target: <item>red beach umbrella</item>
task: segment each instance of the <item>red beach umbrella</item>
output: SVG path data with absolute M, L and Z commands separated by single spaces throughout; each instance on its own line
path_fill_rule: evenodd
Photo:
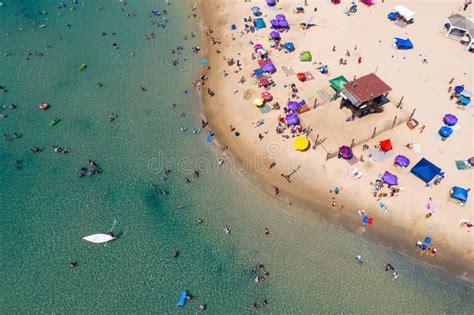
M 261 97 L 266 101 L 271 101 L 273 98 L 271 94 L 267 91 L 265 91 L 261 93 Z
M 306 77 L 304 73 L 298 73 L 297 76 L 298 80 L 302 81 L 300 82 L 304 82 L 306 81 Z

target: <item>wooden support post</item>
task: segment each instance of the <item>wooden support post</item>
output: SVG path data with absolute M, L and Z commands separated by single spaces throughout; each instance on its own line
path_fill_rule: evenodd
M 395 115 L 392 126 L 392 130 L 395 126 L 397 121 L 397 115 Z
M 318 133 L 314 144 L 313 145 L 313 149 L 316 149 L 317 145 L 318 145 L 319 135 Z
M 404 98 L 404 96 L 402 96 L 397 106 L 397 108 L 400 108 Z
M 375 137 L 376 133 L 376 127 L 374 127 L 373 133 L 371 138 L 373 139 Z
M 317 100 L 318 102 L 317 96 L 314 101 L 313 108 L 314 109 L 316 109 L 317 105 Z
M 409 120 L 411 120 L 413 117 L 416 110 L 416 108 L 414 108 L 414 109 L 410 116 Z

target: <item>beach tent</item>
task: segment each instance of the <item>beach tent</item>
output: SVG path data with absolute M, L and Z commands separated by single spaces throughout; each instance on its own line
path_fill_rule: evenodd
M 312 60 L 312 57 L 310 52 L 308 51 L 302 51 L 304 52 L 300 53 L 300 57 L 299 55 L 300 61 L 309 62 Z
M 429 182 L 436 176 L 441 173 L 441 169 L 429 161 L 424 158 L 423 158 L 415 165 L 414 165 L 410 172 L 418 177 L 422 180 L 427 183 Z
M 402 167 L 408 167 L 410 163 L 410 161 L 406 156 L 402 155 L 397 155 L 394 161 L 394 163 Z
M 293 144 L 296 149 L 300 151 L 304 151 L 308 148 L 310 144 L 309 140 L 305 137 L 298 137 L 294 140 Z
M 385 152 L 389 151 L 393 149 L 391 142 L 391 140 L 389 139 L 385 139 L 387 140 L 383 140 L 379 142 L 379 143 L 381 150 L 385 151 Z
M 286 42 L 288 43 L 285 43 L 284 47 L 287 51 L 291 52 L 295 50 L 295 48 L 294 43 L 290 42 Z
M 348 83 L 348 80 L 342 75 L 339 76 L 334 78 L 330 80 L 329 81 L 330 85 L 338 92 L 342 90 L 343 89 L 345 84 Z
M 374 3 L 374 1 L 372 0 L 361 0 L 361 2 L 369 6 L 373 5 Z
M 398 185 L 398 177 L 395 175 L 387 171 L 386 170 L 382 177 L 382 180 L 383 182 L 388 184 L 389 185 Z
M 400 6 L 402 5 L 395 7 L 394 10 L 395 11 L 408 22 L 413 20 L 415 13 L 404 6 Z
M 440 128 L 438 132 L 439 132 L 440 136 L 444 138 L 448 138 L 453 132 L 453 129 L 447 126 L 444 126 Z
M 266 25 L 264 20 L 262 19 L 264 18 L 258 18 L 254 20 L 254 25 L 257 30 L 260 29 L 266 28 Z
M 462 202 L 466 202 L 468 199 L 468 194 L 470 190 L 471 189 L 465 189 L 461 187 L 457 186 L 454 186 L 451 190 L 451 197 L 461 201 Z
M 458 120 L 456 116 L 451 114 L 446 114 L 443 119 L 443 122 L 448 126 L 452 126 L 456 125 L 456 124 Z
M 287 105 L 289 110 L 295 112 L 299 110 L 301 106 L 301 104 L 295 101 L 289 101 Z
M 261 9 L 259 7 L 255 6 L 250 9 L 253 14 L 254 12 L 254 14 L 261 11 Z
M 409 40 L 411 39 L 404 39 L 396 37 L 395 40 L 395 45 L 397 49 L 403 49 L 407 50 L 409 49 L 413 49 L 413 43 Z
M 285 120 L 288 125 L 295 125 L 299 124 L 299 118 L 297 114 L 293 113 L 286 115 Z

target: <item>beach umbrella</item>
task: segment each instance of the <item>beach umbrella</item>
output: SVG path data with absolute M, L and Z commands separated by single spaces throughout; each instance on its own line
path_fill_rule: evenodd
M 281 28 L 288 29 L 289 27 L 289 23 L 285 20 L 280 20 L 282 21 L 278 21 L 278 26 Z
M 303 82 L 306 81 L 306 75 L 303 73 L 299 73 L 296 75 L 298 79 L 299 80 Z
M 298 115 L 294 113 L 291 113 L 286 115 L 285 120 L 288 125 L 295 125 L 299 124 L 299 119 Z
M 294 51 L 295 49 L 294 43 L 290 42 L 286 42 L 288 43 L 285 43 L 284 48 L 288 50 L 289 51 Z
M 410 163 L 410 161 L 406 156 L 402 155 L 397 155 L 395 159 L 395 163 L 402 167 L 408 167 Z
M 252 13 L 256 13 L 261 11 L 261 9 L 259 7 L 255 6 L 250 9 Z
M 266 0 L 267 5 L 270 6 L 275 6 L 276 4 L 276 0 Z
M 464 86 L 455 86 L 454 90 L 456 94 L 458 94 L 464 91 Z
M 279 25 L 279 21 L 275 19 L 271 19 L 270 22 L 270 23 L 273 28 L 277 28 Z
M 379 142 L 380 148 L 384 151 L 386 152 L 392 150 L 393 146 L 392 148 L 391 140 L 389 139 L 385 139 L 387 140 L 383 140 Z
M 312 56 L 310 52 L 308 51 L 304 51 L 302 52 L 301 52 L 299 57 L 300 61 L 310 62 L 312 60 Z
M 262 44 L 258 43 L 254 45 L 254 49 L 256 50 L 257 49 L 263 49 L 263 48 Z
M 351 148 L 348 146 L 344 145 L 340 147 L 338 153 L 338 158 L 341 158 L 349 160 L 353 158 L 353 152 Z
M 389 185 L 398 185 L 398 177 L 395 175 L 391 173 L 386 171 L 382 177 L 382 181 L 385 183 Z
M 273 31 L 270 33 L 270 37 L 275 40 L 277 40 L 281 38 L 280 35 L 281 34 L 277 31 Z
M 446 126 L 444 126 L 439 129 L 439 134 L 444 138 L 446 138 L 450 136 L 453 132 L 453 131 L 450 127 Z
M 271 101 L 273 97 L 272 96 L 268 91 L 265 91 L 261 93 L 261 97 L 266 101 Z
M 474 166 L 474 157 L 472 157 L 468 159 L 468 163 L 473 166 Z
M 289 110 L 295 112 L 299 110 L 301 106 L 301 104 L 295 101 L 289 101 L 287 105 Z
M 276 72 L 276 67 L 272 64 L 274 63 L 265 63 L 262 68 L 265 72 L 272 73 Z
M 432 239 L 431 237 L 427 236 L 426 235 L 424 242 L 424 243 L 429 244 L 431 243 Z
M 309 140 L 305 137 L 298 137 L 294 140 L 293 144 L 296 149 L 300 151 L 304 151 L 308 148 L 310 144 Z
M 459 99 L 459 103 L 462 105 L 467 106 L 470 102 L 470 98 L 462 96 Z
M 456 116 L 452 114 L 446 114 L 443 119 L 444 123 L 449 126 L 455 126 L 458 120 Z
M 261 85 L 265 87 L 269 85 L 270 83 L 268 79 L 267 78 L 263 78 L 259 80 L 260 85 Z
M 279 21 L 286 20 L 286 19 L 285 15 L 281 14 L 277 14 L 275 17 L 275 19 Z
M 254 105 L 259 107 L 263 105 L 264 104 L 264 100 L 261 98 L 255 98 L 253 102 Z

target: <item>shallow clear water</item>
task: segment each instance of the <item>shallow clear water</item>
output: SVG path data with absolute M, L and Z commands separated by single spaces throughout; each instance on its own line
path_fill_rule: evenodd
M 192 2 L 183 0 L 167 6 L 164 1 L 132 1 L 125 7 L 116 1 L 80 2 L 72 12 L 70 0 L 65 9 L 57 9 L 54 1 L 4 1 L 6 5 L 0 8 L 0 83 L 10 90 L 0 95 L 0 104 L 16 103 L 17 110 L 4 110 L 8 117 L 0 120 L 0 131 L 12 135 L 15 131 L 24 135 L 19 139 L 0 142 L 0 237 L 1 246 L 0 309 L 2 313 L 174 313 L 181 290 L 188 289 L 195 297 L 182 311 L 197 312 L 199 303 L 207 303 L 209 313 L 246 313 L 251 303 L 268 299 L 269 304 L 260 311 L 272 313 L 473 313 L 474 290 L 463 282 L 326 222 L 317 216 L 288 208 L 272 199 L 239 175 L 218 167 L 216 161 L 220 156 L 206 140 L 206 134 L 194 135 L 190 130 L 200 125 L 198 97 L 189 87 L 198 70 L 198 57 L 191 54 L 189 48 L 198 43 L 181 39 L 197 27 L 198 20 L 187 18 Z M 106 247 L 85 243 L 82 236 L 108 230 L 114 221 L 120 238 Z M 104 171 L 102 175 L 78 178 L 78 172 L 88 159 L 96 160 Z M 166 29 L 150 25 L 151 9 L 165 9 L 169 11 Z M 271 276 L 264 282 L 256 286 L 250 267 L 263 262 Z M 183 44 L 186 61 L 173 68 L 171 48 Z M 396 267 L 401 277 L 394 281 L 383 269 L 388 261 Z M 49 148 L 53 144 L 70 148 L 70 154 L 56 154 Z M 187 185 L 184 180 L 198 167 L 201 171 L 200 178 Z M 167 196 L 156 195 L 151 186 L 153 182 L 171 193 Z M 167 181 L 159 171 L 165 164 L 173 170 Z M 353 257 L 360 252 L 366 262 L 361 266 L 355 265 Z M 37 105 L 44 100 L 52 105 L 48 111 L 39 111 Z M 41 51 L 45 56 L 25 58 L 28 51 Z M 116 112 L 119 118 L 111 124 L 106 120 L 110 112 Z M 233 232 L 226 238 L 221 227 L 227 223 Z M 47 123 L 55 116 L 62 119 L 54 128 Z M 45 150 L 34 155 L 28 149 L 36 145 Z M 68 268 L 68 260 L 77 260 L 78 268 Z M 85 71 L 77 71 L 76 66 L 83 63 L 89 65 Z M 146 40 L 145 33 L 155 32 L 156 39 Z M 15 168 L 15 159 L 23 161 L 21 170 Z M 170 257 L 172 250 L 180 250 L 179 258 Z M 48 10 L 48 16 L 39 16 L 37 10 Z M 270 228 L 270 237 L 263 234 L 264 227 Z M 198 217 L 205 219 L 202 225 L 195 224 Z M 118 43 L 121 49 L 113 50 L 112 43 Z M 181 126 L 189 127 L 187 132 L 181 132 Z M 134 10 L 137 17 L 126 17 Z M 176 209 L 176 204 L 185 204 L 184 208 Z M 44 23 L 46 28 L 36 28 Z

